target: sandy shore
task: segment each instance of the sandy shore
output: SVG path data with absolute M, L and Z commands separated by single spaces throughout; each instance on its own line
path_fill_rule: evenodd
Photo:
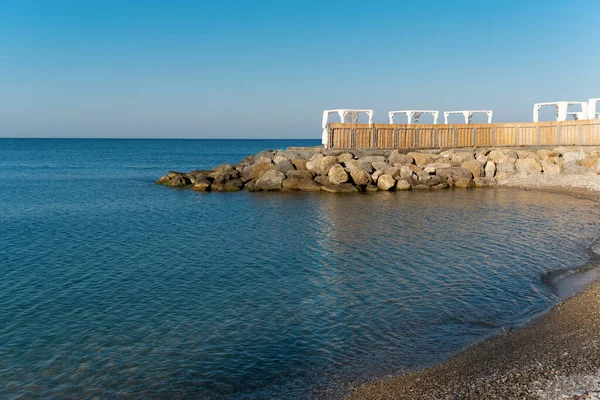
M 349 399 L 573 399 L 600 399 L 600 281 L 596 281 L 581 292 L 559 304 L 546 314 L 519 330 L 504 333 L 474 345 L 446 361 L 434 366 L 402 376 L 388 378 L 369 383 L 350 393 Z M 600 176 L 582 176 L 578 179 L 573 177 L 547 177 L 543 180 L 539 177 L 513 178 L 502 186 L 546 189 L 598 200 L 600 196 Z

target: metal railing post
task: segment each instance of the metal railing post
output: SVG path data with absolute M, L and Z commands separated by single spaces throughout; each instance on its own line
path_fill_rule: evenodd
M 473 129 L 473 147 L 477 147 L 478 143 L 478 134 L 477 129 L 475 126 Z
M 394 137 L 393 139 L 394 147 L 397 148 L 399 147 L 399 132 L 398 128 L 394 128 Z
M 373 128 L 373 132 L 372 145 L 373 148 L 377 148 L 378 146 L 378 132 L 377 128 Z
M 351 148 L 355 148 L 356 144 L 356 132 L 355 128 L 352 128 L 351 131 L 351 141 L 350 146 Z

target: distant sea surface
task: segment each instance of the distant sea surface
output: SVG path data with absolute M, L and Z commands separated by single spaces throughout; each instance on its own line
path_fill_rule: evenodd
M 194 170 L 235 162 L 262 149 L 319 145 L 319 141 L 288 140 L 86 140 L 0 139 L 0 398 L 190 398 L 241 399 L 341 397 L 351 385 L 437 362 L 470 344 L 539 314 L 559 301 L 555 290 L 543 282 L 546 272 L 580 266 L 588 262 L 587 250 L 600 229 L 600 210 L 595 202 L 556 194 L 505 189 L 353 194 L 299 193 L 200 193 L 163 187 L 152 183 L 169 170 Z

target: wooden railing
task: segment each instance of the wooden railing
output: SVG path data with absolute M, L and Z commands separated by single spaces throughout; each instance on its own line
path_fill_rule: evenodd
M 600 120 L 572 120 L 557 122 L 473 124 L 434 125 L 420 124 L 349 124 L 334 123 L 329 124 L 327 148 L 416 148 L 420 149 L 437 148 L 518 146 L 596 145 L 600 145 Z

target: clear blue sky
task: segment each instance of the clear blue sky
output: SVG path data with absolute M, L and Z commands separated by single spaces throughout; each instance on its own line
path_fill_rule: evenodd
M 600 96 L 600 22 L 600 0 L 582 0 L 577 2 L 548 0 L 458 1 L 267 1 L 41 0 L 0 0 L 0 136 L 71 137 L 269 137 L 320 138 L 321 110 L 328 108 L 374 108 L 376 121 L 385 122 L 388 110 L 418 108 L 445 110 L 473 108 L 494 109 L 496 121 L 530 120 L 533 102 L 564 100 L 583 100 Z

